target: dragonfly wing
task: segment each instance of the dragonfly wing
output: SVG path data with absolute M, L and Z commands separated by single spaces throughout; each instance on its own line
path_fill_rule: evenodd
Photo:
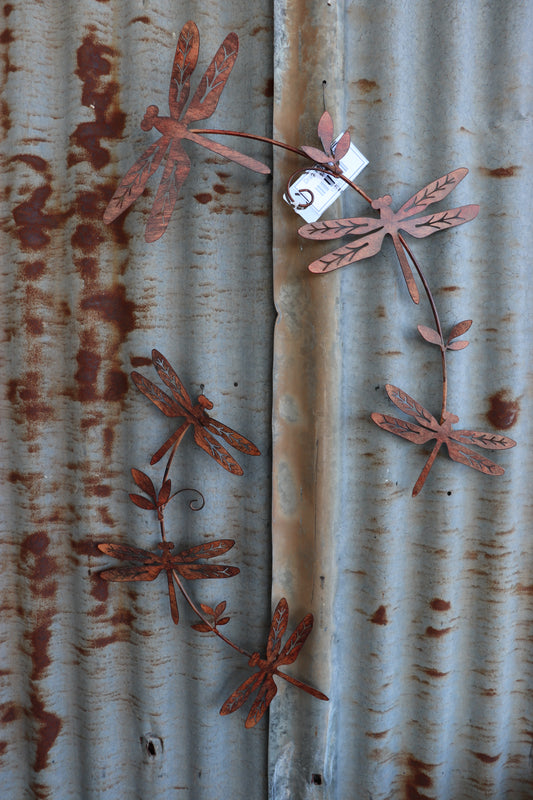
M 361 237 L 332 252 L 325 255 L 308 265 L 308 269 L 314 273 L 325 273 L 343 267 L 372 256 L 380 251 L 384 235 L 383 229 L 367 236 Z
M 178 120 L 188 98 L 190 89 L 190 78 L 196 66 L 199 50 L 199 33 L 195 22 L 189 21 L 183 27 L 178 38 L 172 70 L 169 91 L 169 109 L 172 118 Z
M 508 437 L 502 435 L 468 430 L 453 430 L 450 435 L 450 438 L 461 443 L 475 445 L 487 449 L 499 450 L 502 449 L 508 449 L 516 446 L 516 442 Z
M 402 219 L 420 212 L 428 206 L 445 198 L 468 173 L 468 169 L 464 168 L 459 168 L 439 178 L 426 186 L 405 202 L 395 215 L 396 220 Z
M 298 625 L 285 644 L 280 654 L 277 664 L 290 664 L 295 661 L 302 647 L 313 628 L 313 615 L 308 613 Z
M 245 703 L 248 698 L 261 684 L 265 677 L 265 673 L 261 671 L 255 673 L 246 679 L 230 696 L 224 703 L 219 712 L 222 716 L 232 713 L 240 708 Z
M 156 563 L 160 560 L 157 555 L 149 551 L 143 549 L 128 545 L 109 543 L 102 543 L 97 545 L 100 551 L 114 558 L 121 560 L 126 560 L 147 563 Z
M 175 417 L 184 416 L 182 408 L 171 398 L 163 392 L 152 382 L 134 370 L 131 374 L 131 376 L 137 388 L 149 399 L 168 417 Z
M 435 432 L 412 423 L 408 421 L 398 419 L 390 416 L 377 413 L 372 413 L 371 418 L 378 426 L 385 430 L 415 443 L 424 443 L 435 437 Z
M 274 660 L 278 655 L 280 651 L 282 639 L 287 627 L 289 614 L 288 605 L 285 598 L 281 598 L 274 612 L 267 642 L 267 648 L 266 653 L 268 662 Z
M 190 168 L 190 161 L 179 140 L 174 140 L 171 145 L 165 167 L 146 227 L 145 234 L 145 241 L 150 242 L 158 240 L 164 233 L 167 227 L 181 187 L 188 175 Z
M 365 235 L 378 232 L 383 226 L 380 220 L 363 216 L 362 218 L 349 218 L 343 219 L 318 221 L 301 226 L 297 233 L 304 238 L 319 240 L 327 240 L 341 238 L 348 235 Z
M 236 33 L 231 33 L 226 36 L 205 73 L 194 95 L 182 120 L 187 124 L 193 121 L 209 118 L 216 109 L 221 94 L 228 79 L 238 54 L 238 37 Z
M 154 565 L 150 566 L 124 566 L 106 569 L 99 573 L 100 577 L 109 581 L 152 581 L 158 576 L 162 569 L 161 565 Z
M 274 680 L 271 675 L 268 675 L 251 707 L 244 726 L 249 729 L 255 726 L 260 720 L 265 713 L 272 700 L 278 691 Z
M 119 184 L 104 212 L 103 219 L 106 224 L 110 223 L 130 206 L 143 191 L 148 180 L 160 165 L 170 143 L 170 137 L 163 136 L 149 147 L 128 171 Z
M 403 221 L 399 227 L 406 232 L 416 238 L 423 238 L 433 233 L 463 224 L 475 218 L 479 212 L 479 205 L 467 205 L 438 213 Z
M 179 553 L 179 560 L 183 563 L 190 561 L 194 561 L 200 558 L 213 558 L 224 554 L 234 546 L 235 542 L 233 539 L 221 539 L 203 544 L 184 550 Z
M 176 400 L 189 411 L 193 410 L 190 397 L 182 382 L 166 358 L 158 350 L 152 349 L 152 360 L 158 374 L 161 379 L 171 390 Z
M 180 563 L 173 565 L 177 572 L 183 576 L 186 580 L 205 579 L 220 579 L 232 577 L 240 572 L 239 568 L 233 566 L 223 565 L 197 564 L 186 564 Z
M 243 436 L 224 424 L 210 417 L 208 421 L 205 425 L 212 433 L 224 439 L 229 445 L 238 450 L 249 455 L 260 455 L 260 452 L 254 444 Z
M 187 132 L 184 137 L 227 159 L 237 163 L 253 171 L 263 174 L 270 174 L 270 168 L 261 162 L 248 156 L 243 154 L 232 148 L 222 144 L 214 142 L 202 135 L 191 132 Z
M 447 440 L 446 443 L 450 458 L 457 462 L 464 464 L 485 474 L 494 475 L 503 475 L 504 469 L 489 459 L 476 453 L 465 446 L 457 444 L 451 440 Z
M 232 473 L 238 475 L 242 475 L 243 471 L 241 467 L 223 446 L 203 427 L 196 425 L 194 427 L 194 437 L 196 442 L 200 447 L 220 464 L 223 468 Z
M 386 384 L 385 388 L 390 399 L 401 411 L 415 418 L 418 423 L 431 429 L 431 430 L 438 431 L 440 427 L 436 419 L 422 406 L 406 393 L 397 387 L 389 384 Z

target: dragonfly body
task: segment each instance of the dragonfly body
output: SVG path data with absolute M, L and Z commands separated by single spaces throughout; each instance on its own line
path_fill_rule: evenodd
M 281 643 L 288 624 L 288 603 L 283 597 L 279 602 L 274 613 L 266 646 L 266 659 L 254 651 L 249 660 L 249 666 L 258 667 L 259 671 L 248 678 L 237 688 L 223 705 L 219 713 L 225 715 L 231 713 L 241 707 L 255 690 L 259 692 L 252 705 L 245 724 L 246 728 L 251 728 L 261 719 L 277 692 L 274 675 L 281 677 L 299 688 L 320 699 L 328 700 L 324 694 L 302 682 L 280 671 L 279 666 L 291 664 L 295 661 L 313 626 L 313 617 L 310 613 L 303 618 L 281 650 Z
M 469 430 L 456 430 L 451 426 L 459 421 L 459 417 L 447 411 L 443 411 L 441 424 L 427 410 L 399 388 L 388 384 L 385 389 L 391 401 L 402 411 L 415 419 L 416 423 L 377 413 L 371 415 L 373 421 L 381 428 L 410 441 L 422 444 L 435 439 L 432 451 L 413 489 L 413 495 L 417 495 L 424 485 L 426 478 L 441 447 L 444 443 L 451 459 L 489 475 L 500 475 L 504 473 L 504 469 L 496 463 L 465 446 L 471 444 L 487 449 L 506 449 L 516 446 L 514 440 L 501 435 Z
M 180 441 L 189 427 L 193 426 L 195 442 L 222 466 L 233 474 L 242 475 L 244 471 L 227 450 L 215 437 L 219 437 L 236 449 L 250 455 L 259 455 L 260 451 L 251 441 L 224 424 L 212 418 L 206 411 L 213 409 L 213 404 L 205 395 L 200 394 L 194 406 L 187 391 L 178 376 L 165 357 L 156 350 L 152 350 L 152 360 L 160 378 L 171 389 L 172 397 L 163 392 L 153 383 L 136 372 L 132 372 L 132 377 L 138 389 L 147 397 L 168 417 L 182 417 L 185 421 L 164 443 L 152 457 L 151 464 L 157 463 L 170 448 Z
M 239 568 L 231 566 L 195 563 L 201 558 L 206 559 L 221 555 L 233 547 L 235 540 L 217 540 L 173 554 L 174 544 L 166 541 L 160 542 L 158 547 L 160 554 L 133 546 L 108 543 L 99 544 L 98 548 L 103 552 L 117 559 L 132 561 L 132 565 L 109 568 L 99 574 L 106 581 L 154 581 L 162 571 L 166 573 L 172 617 L 176 625 L 179 621 L 179 616 L 174 583 L 176 575 L 189 580 L 198 579 L 231 577 L 239 573 Z
M 190 160 L 181 143 L 186 139 L 256 172 L 267 174 L 271 171 L 266 165 L 231 148 L 208 139 L 188 128 L 193 122 L 210 117 L 216 108 L 220 97 L 238 54 L 238 37 L 234 32 L 227 35 L 201 80 L 197 89 L 186 110 L 190 87 L 190 79 L 197 62 L 199 47 L 199 32 L 194 22 L 188 22 L 183 28 L 178 39 L 169 88 L 169 103 L 170 117 L 159 116 L 159 108 L 155 105 L 148 106 L 140 128 L 146 132 L 155 127 L 161 134 L 160 139 L 148 147 L 126 174 L 119 184 L 104 213 L 104 222 L 109 223 L 126 210 L 143 191 L 148 180 L 166 158 L 166 163 L 146 228 L 145 237 L 149 243 L 161 237 L 166 229 L 181 188 L 190 171 Z
M 379 211 L 380 219 L 366 217 L 319 221 L 302 226 L 298 233 L 305 238 L 327 240 L 352 235 L 358 238 L 340 248 L 316 260 L 309 265 L 309 270 L 316 273 L 324 273 L 356 262 L 372 256 L 379 252 L 386 234 L 391 236 L 410 295 L 415 303 L 419 303 L 419 294 L 408 258 L 408 251 L 400 233 L 402 231 L 417 238 L 422 238 L 436 232 L 460 225 L 473 219 L 479 212 L 479 205 L 470 205 L 422 216 L 414 216 L 430 205 L 446 197 L 468 172 L 467 168 L 459 168 L 429 184 L 412 197 L 395 213 L 391 207 L 392 199 L 389 194 L 372 201 L 373 209 Z

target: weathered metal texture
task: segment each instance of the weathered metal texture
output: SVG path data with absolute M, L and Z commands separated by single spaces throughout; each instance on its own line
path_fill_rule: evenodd
M 180 30 L 189 19 L 197 19 L 202 39 L 196 76 L 199 81 L 224 37 L 233 30 L 244 43 L 210 125 L 268 133 L 272 98 L 272 14 L 263 2 L 193 4 L 52 1 L 3 4 L 1 44 L 3 49 L 2 280 L 2 482 L 4 501 L 1 523 L 1 795 L 9 798 L 232 797 L 245 799 L 266 793 L 266 725 L 246 732 L 243 718 L 219 716 L 221 704 L 248 669 L 247 659 L 232 653 L 215 638 L 190 628 L 198 619 L 180 602 L 180 625 L 171 624 L 166 583 L 107 583 L 97 573 L 114 562 L 95 547 L 101 541 L 153 551 L 158 541 L 157 518 L 130 503 L 133 466 L 159 479 L 165 467 L 149 465 L 151 455 L 176 427 L 136 390 L 130 371 L 148 372 L 153 346 L 164 351 L 195 398 L 205 390 L 225 422 L 257 442 L 262 457 L 239 456 L 243 476 L 224 471 L 187 436 L 176 453 L 171 472 L 173 489 L 190 486 L 204 493 L 206 507 L 195 514 L 177 497 L 169 509 L 166 529 L 178 552 L 215 540 L 232 540 L 240 574 L 227 581 L 195 581 L 190 593 L 212 608 L 227 600 L 228 630 L 252 651 L 263 641 L 270 621 L 270 426 L 272 306 L 270 197 L 272 181 L 193 145 L 195 167 L 183 188 L 164 238 L 147 245 L 143 235 L 157 184 L 151 184 L 128 212 L 107 226 L 101 217 L 122 176 L 155 136 L 138 128 L 148 104 L 166 105 L 170 72 Z M 271 153 L 265 145 L 242 142 L 242 151 L 269 163 Z
M 292 609 L 311 610 L 316 618 L 308 655 L 303 651 L 298 674 L 330 695 L 328 706 L 280 686 L 283 704 L 272 708 L 269 762 L 272 798 L 406 798 L 524 800 L 532 795 L 531 752 L 533 741 L 531 652 L 532 584 L 530 415 L 532 406 L 530 283 L 531 226 L 525 209 L 531 195 L 531 58 L 528 41 L 533 22 L 531 3 L 464 3 L 276 2 L 274 136 L 317 147 L 316 123 L 323 111 L 323 91 L 338 134 L 350 125 L 352 141 L 371 162 L 357 182 L 371 198 L 390 193 L 398 207 L 422 185 L 462 164 L 471 172 L 454 192 L 455 205 L 479 203 L 479 217 L 455 231 L 414 242 L 412 248 L 425 270 L 447 332 L 461 320 L 474 319 L 466 352 L 449 354 L 448 397 L 450 411 L 460 410 L 461 426 L 512 437 L 519 446 L 495 455 L 506 475 L 491 478 L 439 455 L 418 498 L 410 493 L 429 453 L 374 426 L 371 412 L 391 412 L 385 385 L 400 386 L 438 417 L 441 392 L 440 354 L 418 335 L 417 327 L 433 324 L 428 304 L 412 305 L 390 241 L 372 258 L 325 275 L 310 274 L 307 266 L 333 248 L 294 237 L 300 220 L 281 200 L 285 178 L 302 165 L 292 155 L 276 154 L 274 174 L 274 288 L 278 314 L 274 344 L 273 539 L 274 597 L 283 589 Z M 369 216 L 368 204 L 349 190 L 325 218 Z

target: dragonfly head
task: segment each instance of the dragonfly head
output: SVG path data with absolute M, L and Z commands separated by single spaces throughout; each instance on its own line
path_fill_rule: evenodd
M 159 107 L 155 105 L 151 105 L 147 107 L 147 108 L 143 119 L 140 124 L 141 129 L 145 131 L 151 130 L 158 116 L 159 112 Z
M 204 395 L 202 394 L 198 396 L 197 402 L 201 407 L 203 409 L 211 410 L 213 407 L 213 403 Z
M 378 210 L 385 208 L 390 207 L 393 198 L 389 195 L 385 195 L 385 196 L 374 199 L 371 204 L 373 209 Z
M 456 415 L 450 412 L 446 411 L 445 410 L 442 416 L 443 424 L 448 422 L 449 426 L 450 426 L 458 422 L 459 422 L 459 417 Z
M 174 548 L 174 543 L 169 541 L 161 541 L 158 545 L 158 550 L 159 548 L 162 552 L 166 552 L 170 553 Z

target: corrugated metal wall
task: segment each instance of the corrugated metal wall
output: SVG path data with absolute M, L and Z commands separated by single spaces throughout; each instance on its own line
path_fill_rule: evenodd
M 2 797 L 11 798 L 264 798 L 520 800 L 533 796 L 531 683 L 532 589 L 530 412 L 531 62 L 532 5 L 525 0 L 510 2 L 284 2 L 212 3 L 126 2 L 43 3 L 31 1 L 3 5 L 2 396 L 2 515 L 1 720 Z M 413 249 L 426 271 L 445 327 L 472 317 L 468 350 L 450 355 L 449 407 L 467 428 L 507 433 L 520 444 L 493 457 L 507 470 L 501 478 L 486 477 L 439 455 L 420 497 L 410 497 L 426 453 L 372 425 L 370 412 L 394 413 L 383 386 L 395 383 L 437 414 L 440 394 L 439 354 L 419 339 L 415 325 L 432 323 L 427 303 L 411 304 L 389 241 L 375 258 L 321 277 L 307 272 L 307 263 L 333 247 L 298 238 L 299 218 L 280 200 L 288 175 L 302 163 L 294 156 L 254 142 L 238 142 L 240 151 L 273 164 L 273 179 L 258 176 L 187 143 L 193 166 L 165 236 L 150 245 L 142 237 L 158 176 L 129 212 L 108 228 L 102 212 L 121 176 L 155 136 L 138 128 L 149 103 L 166 113 L 168 82 L 179 30 L 191 18 L 200 27 L 200 56 L 193 87 L 228 31 L 240 36 L 240 54 L 210 126 L 270 135 L 296 145 L 318 145 L 316 127 L 325 99 L 338 131 L 350 125 L 353 140 L 371 162 L 358 181 L 372 198 L 390 192 L 395 208 L 428 182 L 461 165 L 471 169 L 449 204 L 480 203 L 480 216 L 466 227 L 414 243 Z M 285 595 L 290 607 L 289 631 L 310 610 L 316 625 L 292 672 L 330 695 L 327 705 L 283 684 L 260 725 L 245 731 L 243 710 L 220 718 L 220 704 L 250 672 L 245 659 L 189 627 L 194 619 L 180 599 L 180 625 L 171 625 L 165 582 L 105 584 L 96 573 L 109 562 L 94 546 L 103 540 L 154 548 L 157 532 L 129 501 L 131 466 L 150 471 L 149 456 L 171 431 L 171 424 L 134 387 L 128 376 L 133 367 L 152 379 L 151 347 L 164 352 L 194 396 L 203 390 L 215 404 L 214 415 L 256 442 L 263 457 L 240 456 L 243 478 L 222 471 L 186 436 L 172 468 L 173 485 L 201 489 L 207 506 L 196 514 L 175 500 L 168 522 L 170 538 L 184 548 L 212 538 L 234 538 L 237 544 L 224 561 L 240 566 L 241 575 L 223 582 L 198 582 L 194 597 L 209 604 L 227 598 L 231 636 L 248 650 L 261 649 L 275 602 Z M 326 216 L 366 216 L 366 202 L 348 191 Z

